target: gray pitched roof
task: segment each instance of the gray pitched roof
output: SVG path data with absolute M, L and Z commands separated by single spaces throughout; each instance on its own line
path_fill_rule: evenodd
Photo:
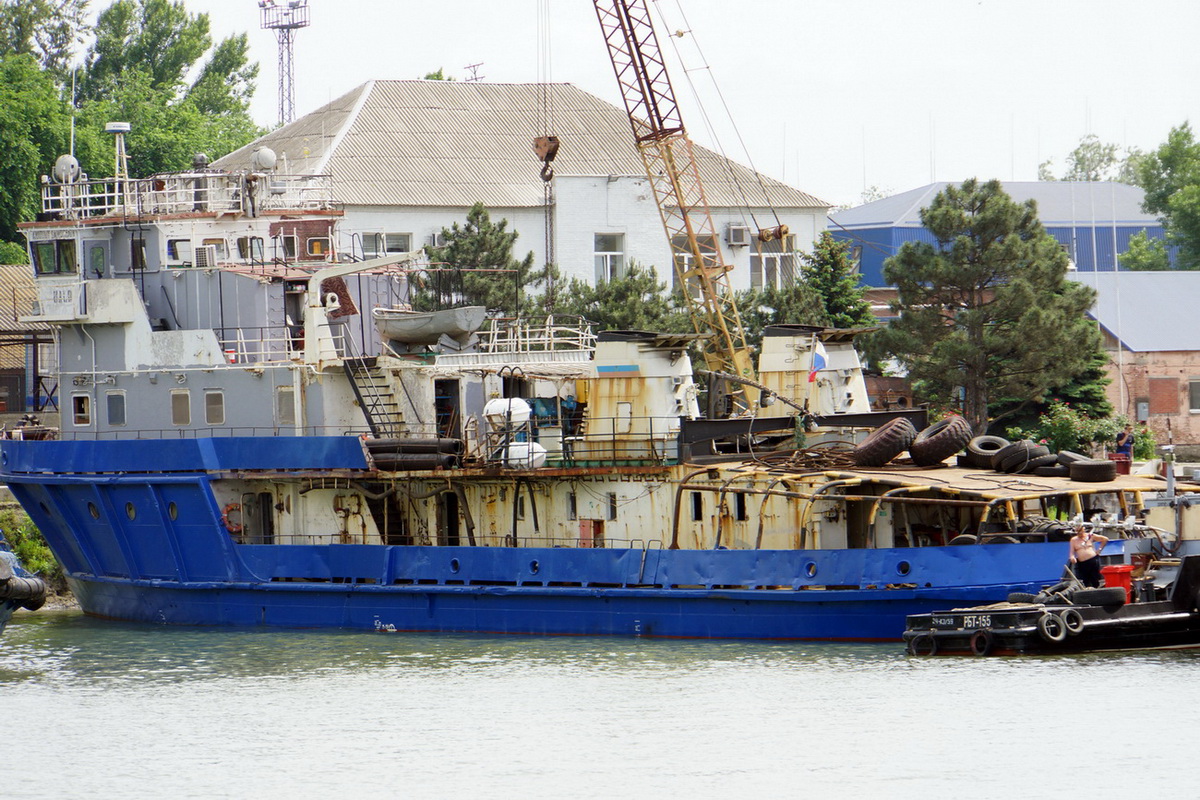
M 337 199 L 348 205 L 463 207 L 480 200 L 489 207 L 538 207 L 544 202 L 539 162 L 532 150 L 533 137 L 549 133 L 559 136 L 561 147 L 553 166 L 558 175 L 643 175 L 644 171 L 625 112 L 569 84 L 499 84 L 412 80 L 371 81 L 309 114 L 214 162 L 216 168 L 247 169 L 255 147 L 270 146 L 292 174 L 331 174 Z M 696 157 L 710 206 L 828 209 L 829 204 L 697 146 Z M 548 97 L 549 126 L 544 122 L 543 93 Z
M 1081 272 L 1071 274 L 1072 279 L 1097 289 L 1098 296 L 1091 315 L 1132 352 L 1200 351 L 1200 328 L 1193 323 L 1196 305 L 1200 297 L 1200 271 L 1162 271 L 1158 272 Z
M 1079 226 L 1099 223 L 1126 226 L 1155 226 L 1160 224 L 1155 216 L 1141 211 L 1144 193 L 1139 187 L 1113 182 L 1012 182 L 1002 182 L 1004 190 L 1016 201 L 1036 200 L 1040 221 L 1045 227 Z M 950 183 L 938 182 L 833 214 L 832 218 L 841 226 L 853 229 L 881 227 L 921 227 L 920 212 Z

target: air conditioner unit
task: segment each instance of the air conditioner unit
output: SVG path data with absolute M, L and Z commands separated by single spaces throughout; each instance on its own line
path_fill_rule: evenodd
M 445 235 L 441 232 L 435 232 L 430 237 L 430 245 L 437 248 L 445 247 Z
M 218 266 L 218 260 L 217 247 L 214 245 L 203 245 L 194 249 L 194 266 L 204 268 L 213 268 Z
M 731 224 L 727 226 L 727 243 L 732 247 L 748 246 L 750 242 L 750 230 L 747 226 Z

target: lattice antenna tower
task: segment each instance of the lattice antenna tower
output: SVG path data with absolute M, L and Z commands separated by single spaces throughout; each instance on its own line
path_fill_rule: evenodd
M 261 28 L 275 30 L 278 46 L 278 68 L 279 120 L 280 125 L 289 123 L 294 119 L 295 107 L 293 45 L 296 31 L 310 24 L 308 0 L 259 0 Z

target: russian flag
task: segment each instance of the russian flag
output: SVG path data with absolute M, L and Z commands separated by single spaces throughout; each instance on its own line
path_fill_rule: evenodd
M 822 342 L 816 341 L 812 351 L 812 361 L 808 380 L 810 383 L 816 380 L 818 372 L 826 368 L 827 364 L 827 354 Z

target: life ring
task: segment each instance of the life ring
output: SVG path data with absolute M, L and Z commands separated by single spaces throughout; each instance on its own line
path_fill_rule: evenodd
M 992 650 L 994 642 L 994 638 L 991 630 L 987 629 L 981 629 L 974 632 L 970 638 L 970 647 L 973 654 L 977 656 L 988 656 Z
M 1061 642 L 1067 636 L 1067 628 L 1063 618 L 1053 613 L 1047 613 L 1039 618 L 1037 625 L 1040 635 L 1049 642 Z
M 241 505 L 238 503 L 229 503 L 224 508 L 222 514 L 222 519 L 225 526 L 230 533 L 235 534 L 241 533 L 243 529 L 243 522 L 232 522 L 229 515 L 235 511 L 241 519 Z
M 1084 629 L 1084 620 L 1080 610 L 1073 608 L 1067 608 L 1060 613 L 1067 633 L 1071 635 L 1077 635 Z
M 913 637 L 908 644 L 909 654 L 916 656 L 920 656 L 924 655 L 931 656 L 936 655 L 937 651 L 937 642 L 934 636 L 929 633 L 921 633 Z

